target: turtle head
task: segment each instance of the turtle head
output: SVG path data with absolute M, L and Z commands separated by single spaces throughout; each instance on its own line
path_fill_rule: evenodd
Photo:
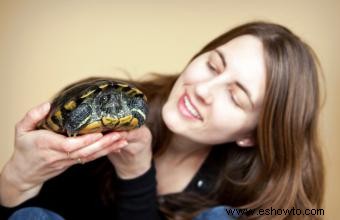
M 127 107 L 126 101 L 124 101 L 123 94 L 120 92 L 118 92 L 113 89 L 106 89 L 106 90 L 99 92 L 93 101 L 96 112 L 99 117 L 106 117 L 117 118 L 122 117 L 123 114 L 124 116 L 124 111 Z

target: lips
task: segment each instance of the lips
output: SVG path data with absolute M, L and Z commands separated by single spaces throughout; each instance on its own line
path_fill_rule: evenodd
M 179 100 L 178 106 L 180 111 L 186 118 L 193 119 L 203 120 L 199 112 L 192 102 L 191 102 L 190 98 L 187 93 L 184 93 Z

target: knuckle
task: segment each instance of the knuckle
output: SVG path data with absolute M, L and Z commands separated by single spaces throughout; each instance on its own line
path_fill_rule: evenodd
M 65 152 L 70 152 L 71 150 L 71 146 L 66 142 L 64 143 L 59 146 L 60 150 L 64 151 Z
M 90 145 L 90 144 L 94 143 L 94 142 L 93 138 L 86 136 L 82 137 L 80 138 L 82 139 L 79 139 L 80 144 L 84 146 Z
M 69 148 L 76 147 L 83 147 L 89 145 L 88 141 L 89 143 L 90 141 L 85 138 L 85 139 L 81 137 L 68 137 L 66 138 L 65 139 L 65 144 L 64 142 L 65 147 Z
M 89 155 L 85 152 L 80 151 L 79 153 L 78 151 L 76 158 L 84 158 L 88 156 Z
M 90 156 L 91 154 L 91 152 L 82 152 L 80 155 L 80 157 L 85 158 Z
M 63 141 L 60 144 L 62 149 L 66 151 L 71 151 L 73 147 L 76 147 L 74 146 L 79 145 L 78 143 L 80 142 L 76 141 L 76 139 L 68 137 L 65 137 Z
M 50 139 L 46 137 L 41 137 L 43 136 L 38 137 L 34 136 L 33 142 L 36 148 L 40 150 L 51 150 L 57 145 L 55 144 L 53 139 Z

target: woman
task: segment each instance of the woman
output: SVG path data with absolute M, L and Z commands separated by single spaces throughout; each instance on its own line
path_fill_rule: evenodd
M 224 205 L 240 208 L 263 209 L 284 209 L 297 208 L 303 210 L 321 207 L 323 192 L 323 166 L 317 138 L 317 120 L 319 112 L 319 92 L 317 63 L 311 48 L 285 27 L 276 24 L 261 22 L 254 22 L 239 26 L 213 40 L 195 55 L 180 75 L 161 75 L 142 82 L 133 82 L 147 95 L 149 102 L 149 114 L 146 126 L 127 132 L 113 132 L 105 135 L 93 134 L 69 138 L 43 130 L 34 130 L 35 126 L 49 111 L 49 103 L 34 108 L 16 125 L 15 152 L 3 169 L 0 181 L 0 195 L 3 213 L 11 214 L 14 210 L 29 206 L 38 206 L 55 211 L 67 219 L 113 219 L 191 219 L 208 208 Z M 317 219 L 321 216 L 242 215 L 238 218 L 261 219 Z M 84 164 L 72 166 L 80 162 Z

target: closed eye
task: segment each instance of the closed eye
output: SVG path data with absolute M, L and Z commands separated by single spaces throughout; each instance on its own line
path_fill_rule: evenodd
M 210 70 L 216 73 L 217 69 L 214 65 L 211 64 L 211 62 L 207 61 L 206 64 L 209 70 Z
M 254 109 L 254 105 L 251 99 L 250 93 L 248 89 L 242 84 L 239 82 L 235 82 L 236 90 L 236 92 L 233 88 L 231 93 L 230 91 L 231 100 L 232 98 L 233 103 L 241 108 L 246 109 L 250 109 L 250 110 Z M 225 57 L 222 52 L 217 49 L 211 51 L 209 58 L 206 64 L 209 69 L 210 70 L 216 74 L 220 74 L 224 72 L 227 67 L 227 62 Z
M 245 110 L 252 110 L 253 106 L 252 107 L 252 102 L 250 101 L 248 96 L 244 91 L 243 89 L 238 86 L 238 84 L 237 84 L 233 86 L 234 89 L 230 93 L 234 102 L 241 108 Z
M 226 64 L 223 56 L 219 51 L 215 50 L 213 50 L 210 54 L 207 63 L 208 68 L 214 72 L 219 74 L 223 72 L 224 72 L 225 68 L 226 68 Z
M 235 101 L 235 98 L 233 94 L 230 95 L 233 103 L 234 104 L 239 107 L 241 106 Z
M 238 107 L 241 108 L 243 107 L 238 103 L 237 98 L 234 97 L 236 96 L 233 91 L 229 91 L 230 99 L 231 99 L 233 104 Z

